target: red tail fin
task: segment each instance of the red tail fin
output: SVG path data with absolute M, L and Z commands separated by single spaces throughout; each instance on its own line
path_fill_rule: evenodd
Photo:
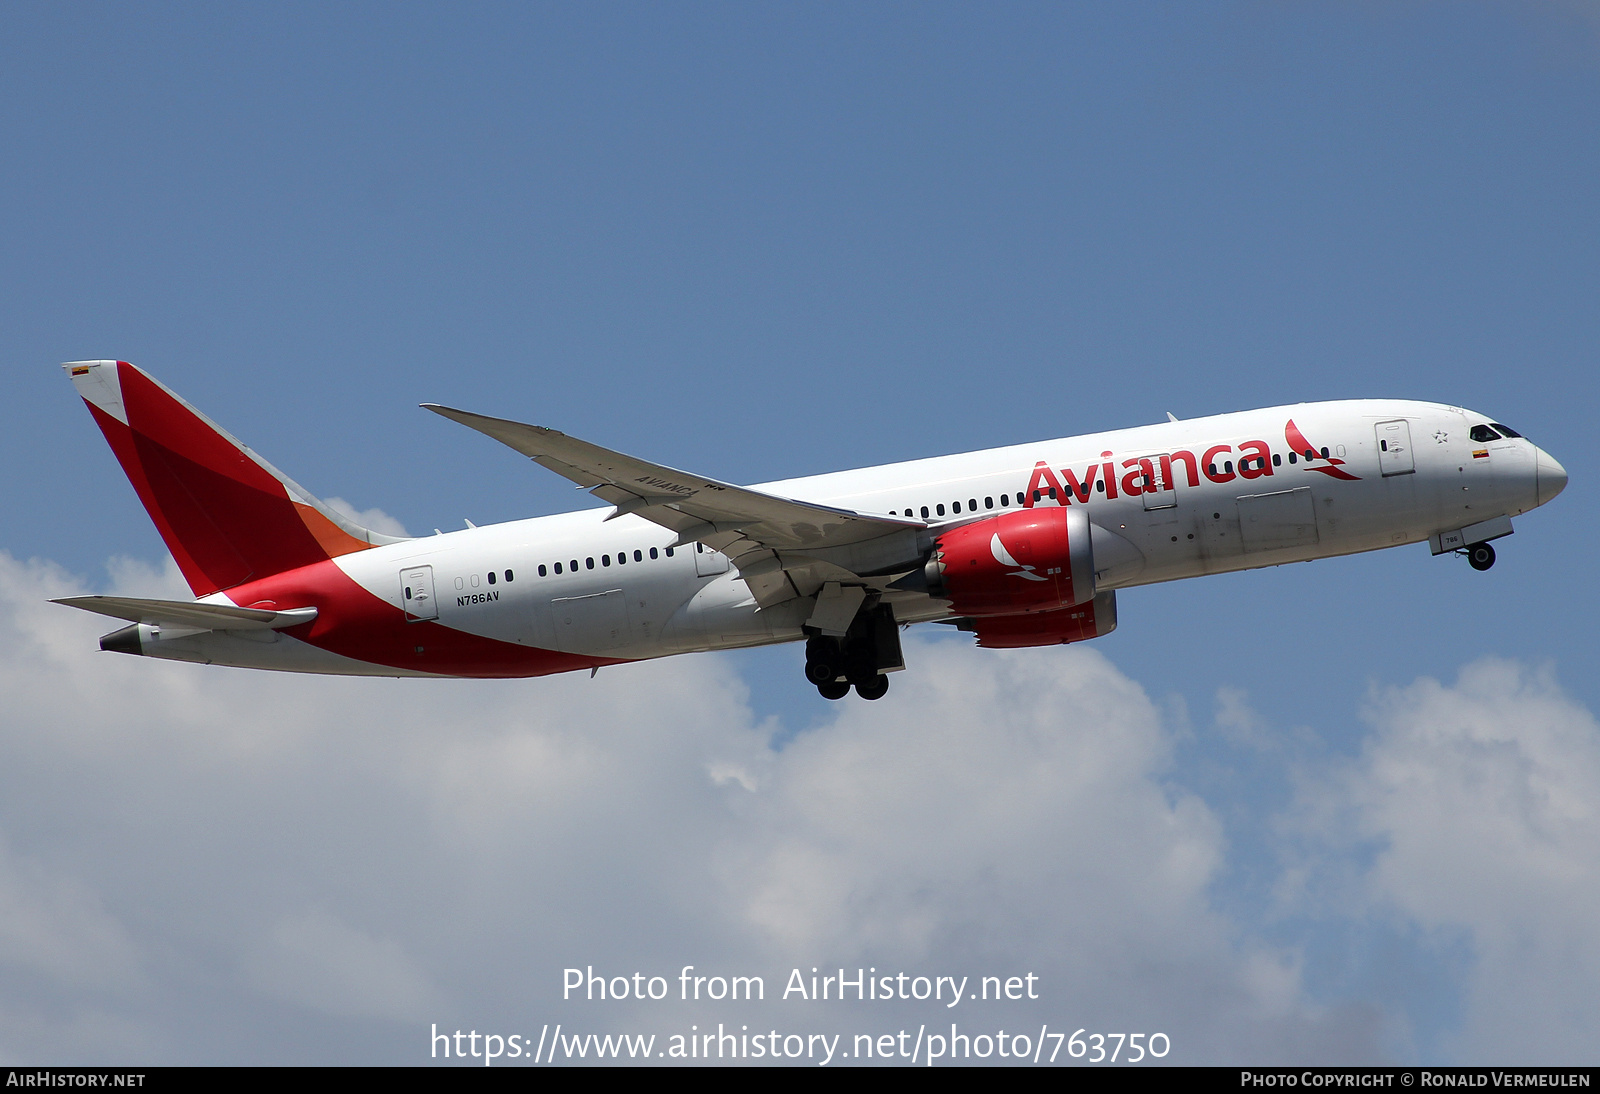
M 237 584 L 396 540 L 360 527 L 331 510 L 154 379 L 126 362 L 101 361 L 67 363 L 67 370 L 196 596 L 203 596 Z

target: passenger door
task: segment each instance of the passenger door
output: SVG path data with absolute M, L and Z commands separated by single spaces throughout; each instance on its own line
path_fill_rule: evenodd
M 1375 427 L 1381 473 L 1385 477 L 1414 473 L 1414 465 L 1408 421 L 1402 419 L 1377 423 Z
M 431 620 L 439 617 L 431 566 L 426 565 L 402 570 L 400 576 L 403 608 L 407 622 Z

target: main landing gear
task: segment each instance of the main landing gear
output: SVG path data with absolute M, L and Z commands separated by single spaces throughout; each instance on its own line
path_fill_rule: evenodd
M 1487 571 L 1494 565 L 1496 557 L 1495 549 L 1487 541 L 1467 546 L 1464 550 L 1470 565 L 1477 571 Z
M 807 640 L 805 674 L 825 699 L 834 700 L 845 698 L 853 685 L 860 698 L 876 701 L 886 695 L 890 683 L 884 669 L 899 669 L 902 665 L 898 631 L 891 608 L 886 604 L 859 612 L 844 637 L 815 634 Z

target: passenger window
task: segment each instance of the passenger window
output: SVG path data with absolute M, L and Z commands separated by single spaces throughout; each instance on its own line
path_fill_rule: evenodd
M 635 562 L 641 562 L 643 559 L 642 552 L 636 549 L 633 553 L 633 558 Z
M 1224 465 L 1224 473 L 1232 473 L 1233 468 L 1232 461 L 1225 461 Z
M 513 572 L 509 569 L 504 572 L 504 578 L 509 584 L 513 579 Z
M 993 496 L 987 496 L 984 500 L 986 510 L 992 510 L 994 506 Z
M 1105 489 L 1105 483 L 1103 479 L 1096 482 L 1096 488 L 1099 492 L 1104 493 Z
M 537 571 L 539 577 L 544 577 L 548 576 L 548 571 L 546 565 L 540 564 Z
M 488 584 L 492 585 L 496 584 L 496 576 L 495 572 L 491 570 L 487 575 Z
M 1291 465 L 1298 463 L 1297 462 L 1297 455 L 1295 452 L 1291 451 L 1288 458 Z
M 937 515 L 941 516 L 945 515 L 945 505 L 939 502 L 936 506 L 936 511 Z
M 958 515 L 961 511 L 961 504 L 958 500 L 952 503 L 952 512 Z
M 1018 492 L 1016 495 L 1016 504 L 1023 505 L 1025 501 L 1023 492 Z
M 665 553 L 666 557 L 670 558 L 674 556 L 674 548 L 672 547 L 665 548 Z
M 649 557 L 653 560 L 658 559 L 658 549 L 652 546 L 649 550 Z
M 1325 446 L 1321 450 L 1321 455 L 1323 459 L 1328 459 L 1330 452 L 1329 447 Z
M 586 568 L 591 570 L 595 568 L 595 561 L 593 557 L 587 557 L 585 560 Z
M 976 499 L 969 499 L 968 506 L 970 511 L 976 512 L 977 508 L 977 504 Z
M 554 574 L 560 575 L 563 571 L 562 563 L 558 562 L 554 564 Z
M 570 562 L 570 570 L 575 573 L 579 570 L 579 561 L 573 558 Z
M 617 556 L 617 561 L 618 565 L 624 565 L 627 561 L 627 555 L 625 551 L 619 553 Z
M 1498 430 L 1503 437 L 1508 438 L 1522 438 L 1521 434 L 1500 423 L 1491 423 L 1494 429 Z
M 1469 435 L 1473 441 L 1481 443 L 1491 441 L 1496 439 L 1500 439 L 1500 435 L 1487 425 L 1481 424 L 1475 426 L 1470 430 Z
M 1281 466 L 1282 458 L 1280 454 L 1274 453 L 1272 457 L 1273 465 L 1276 466 Z
M 1000 497 L 1000 503 L 1002 507 L 1008 507 L 1010 503 L 1008 494 L 1002 494 Z

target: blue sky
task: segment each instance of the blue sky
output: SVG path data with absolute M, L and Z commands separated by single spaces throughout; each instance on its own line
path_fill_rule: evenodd
M 934 634 L 924 655 L 952 679 L 1004 671 L 1068 680 L 1029 699 L 1053 704 L 1089 678 L 1145 696 L 1094 720 L 1056 709 L 1058 731 L 1092 736 L 1157 718 L 1136 785 L 1160 790 L 1128 828 L 1193 802 L 1214 861 L 1162 939 L 1211 936 L 1229 976 L 1267 952 L 1292 981 L 1280 1017 L 1336 1034 L 1282 1043 L 1359 1058 L 1465 1060 L 1489 994 L 1510 990 L 1492 939 L 1523 932 L 1593 956 L 1600 937 L 1568 919 L 1463 921 L 1382 880 L 1411 844 L 1377 787 L 1429 712 L 1494 711 L 1586 772 L 1600 697 L 1587 547 L 1596 540 L 1593 361 L 1600 338 L 1600 18 L 1591 4 L 1554 4 L 1232 5 L 343 6 L 10 5 L 0 17 L 0 321 L 9 384 L 0 433 L 18 665 L 81 642 L 81 661 L 53 662 L 69 690 L 110 673 L 77 620 L 22 626 L 35 559 L 91 590 L 162 581 L 162 544 L 58 369 L 64 359 L 118 357 L 146 367 L 317 494 L 383 510 L 414 532 L 565 510 L 583 496 L 502 448 L 415 408 L 429 400 L 530 420 L 663 462 L 747 482 L 1231 410 L 1324 398 L 1395 396 L 1461 403 L 1512 424 L 1566 464 L 1572 483 L 1556 504 L 1523 518 L 1488 575 L 1419 547 L 1126 592 L 1118 631 L 1095 648 L 996 657 Z M 248 925 L 223 909 L 164 934 L 129 908 L 58 806 L 0 809 L 16 892 L 89 893 L 86 917 L 151 974 L 113 1004 L 71 969 L 27 966 L 56 1015 L 0 1047 L 27 1062 L 93 1058 L 82 1014 L 127 1011 L 125 1052 L 143 1059 L 410 1059 L 422 1012 L 346 1009 L 347 1037 L 314 1038 L 315 992 L 259 976 L 261 939 L 365 937 L 377 956 L 404 952 L 422 1000 L 450 997 L 463 1020 L 499 1005 L 493 970 L 446 975 L 437 926 L 402 899 L 356 907 L 335 896 L 339 858 L 283 877 L 306 895 L 273 926 Z M 860 731 L 896 742 L 936 680 L 914 663 L 870 713 L 822 706 L 800 676 L 797 650 L 780 648 L 619 673 L 612 690 L 661 686 L 657 672 L 692 672 L 731 737 L 713 746 L 661 715 L 652 754 L 751 747 L 750 770 L 790 771 Z M 124 686 L 173 688 L 187 711 L 247 694 L 386 711 L 398 694 L 133 662 Z M 73 717 L 49 704 L 40 666 L 13 676 L 12 766 L 72 782 L 118 750 L 56 756 L 19 727 Z M 240 1037 L 204 1054 L 182 1044 L 192 976 L 213 985 L 221 1012 L 246 1016 L 271 998 L 288 1045 Z M 605 724 L 591 692 L 550 681 L 443 689 L 478 726 L 547 696 L 579 724 Z M 747 957 L 776 960 L 780 934 L 824 963 L 871 950 L 820 905 L 803 929 L 747 917 Z M 1060 939 L 978 902 L 960 922 L 1048 965 Z M 640 792 L 703 819 L 694 839 L 725 838 L 715 808 L 666 778 Z M 600 848 L 579 893 L 626 889 L 638 864 Z M 361 748 L 320 736 L 294 764 L 358 763 Z M 662 962 L 694 948 L 688 911 L 658 927 Z M 1569 875 L 1596 881 L 1595 846 L 1553 838 Z M 1162 1001 L 1202 990 L 1178 977 L 1134 1001 L 1159 1021 Z M 581 752 L 577 728 L 541 723 L 525 732 Z M 178 745 L 158 734 L 135 751 L 155 771 Z M 599 930 L 583 952 L 629 954 L 629 942 Z M 1238 1017 L 1226 1059 L 1250 1058 L 1249 1021 Z M 957 943 L 904 941 L 929 968 Z M 215 803 L 194 801 L 181 824 L 216 824 Z M 1138 894 L 1112 885 L 1090 922 Z M 1600 997 L 1573 987 L 1575 1013 L 1595 1017 Z M 970 734 L 991 733 L 994 710 L 973 707 Z M 521 938 L 534 977 L 548 938 Z M 1571 1063 L 1559 1037 L 1529 1051 Z M 1554 711 L 1540 726 L 1517 726 L 1521 709 Z M 1045 840 L 1052 814 L 1016 837 Z

